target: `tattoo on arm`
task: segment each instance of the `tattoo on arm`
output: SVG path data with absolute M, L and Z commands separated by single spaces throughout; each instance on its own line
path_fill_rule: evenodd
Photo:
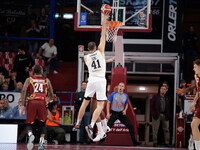
M 23 106 L 25 103 L 25 98 L 27 89 L 30 82 L 30 80 L 31 79 L 27 78 L 24 84 L 21 95 L 22 103 Z
M 49 79 L 46 80 L 48 81 L 49 93 L 50 99 L 54 98 L 53 97 L 53 89 L 51 83 Z

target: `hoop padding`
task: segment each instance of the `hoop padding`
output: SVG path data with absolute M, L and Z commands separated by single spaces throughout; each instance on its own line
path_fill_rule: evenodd
M 109 42 L 115 42 L 117 38 L 117 33 L 119 28 L 121 27 L 122 23 L 123 22 L 117 21 L 107 21 L 107 25 L 106 36 L 106 41 Z

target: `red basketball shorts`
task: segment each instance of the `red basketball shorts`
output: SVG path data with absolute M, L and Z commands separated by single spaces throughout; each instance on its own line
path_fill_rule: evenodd
M 46 101 L 42 100 L 29 100 L 27 106 L 27 123 L 31 123 L 31 124 L 35 122 L 36 116 L 38 119 L 38 120 L 43 122 L 46 121 L 47 117 Z

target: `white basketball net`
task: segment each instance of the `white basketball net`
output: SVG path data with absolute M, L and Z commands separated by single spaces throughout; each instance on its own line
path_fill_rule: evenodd
M 117 38 L 117 34 L 118 30 L 122 24 L 120 21 L 107 21 L 107 25 L 106 36 L 106 41 L 109 42 L 115 42 Z

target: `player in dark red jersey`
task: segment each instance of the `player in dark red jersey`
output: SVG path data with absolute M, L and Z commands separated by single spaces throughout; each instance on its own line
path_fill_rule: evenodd
M 38 146 L 38 150 L 44 150 L 43 144 L 44 142 L 44 138 L 46 130 L 46 126 L 45 123 L 47 116 L 47 111 L 46 106 L 48 102 L 48 98 L 51 99 L 53 98 L 53 91 L 50 80 L 47 78 L 43 77 L 43 70 L 41 66 L 35 66 L 34 71 L 35 75 L 32 76 L 26 79 L 24 86 L 22 90 L 21 98 L 22 100 L 22 105 L 23 107 L 21 113 L 22 115 L 25 110 L 25 106 L 24 106 L 26 91 L 28 91 L 27 104 L 27 122 L 28 126 L 27 127 L 28 131 L 28 135 L 29 139 L 27 145 L 28 150 L 32 150 L 33 146 L 33 142 L 35 138 L 32 132 L 32 126 L 34 123 L 37 115 L 37 117 L 40 123 L 41 131 L 40 141 Z M 48 92 L 48 96 L 47 94 Z
M 198 128 L 200 124 L 200 59 L 198 59 L 194 61 L 194 67 L 193 69 L 195 73 L 196 86 L 197 90 L 196 95 L 191 106 L 191 109 L 195 110 L 194 111 L 194 115 L 191 125 L 192 130 L 193 138 L 195 142 L 195 148 L 198 150 L 200 150 L 200 135 L 199 128 Z

